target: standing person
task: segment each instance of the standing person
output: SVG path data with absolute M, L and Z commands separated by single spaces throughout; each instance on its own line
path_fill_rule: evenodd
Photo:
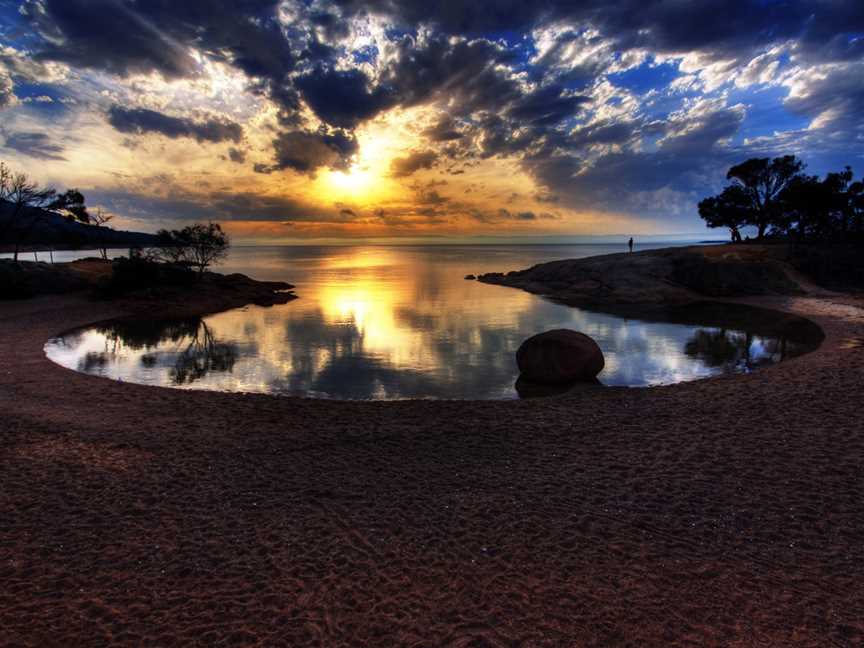
M 633 251 L 634 241 L 632 237 L 631 237 L 628 242 L 629 252 L 632 253 Z

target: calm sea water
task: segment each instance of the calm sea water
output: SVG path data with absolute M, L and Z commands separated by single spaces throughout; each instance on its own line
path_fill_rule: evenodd
M 454 398 L 488 399 L 517 397 L 515 351 L 529 335 L 555 328 L 573 328 L 594 337 L 604 352 L 607 366 L 599 377 L 605 385 L 648 386 L 691 380 L 724 372 L 745 371 L 799 351 L 793 343 L 749 330 L 746 320 L 734 327 L 647 322 L 566 307 L 516 289 L 463 280 L 464 274 L 519 269 L 550 260 L 620 252 L 622 245 L 582 245 L 556 246 L 397 246 L 235 247 L 220 272 L 242 272 L 258 279 L 285 280 L 295 284 L 299 300 L 269 308 L 251 306 L 198 319 L 178 321 L 124 321 L 73 332 L 48 342 L 45 349 L 50 358 L 67 367 L 125 381 L 175 387 L 271 393 L 346 399 Z

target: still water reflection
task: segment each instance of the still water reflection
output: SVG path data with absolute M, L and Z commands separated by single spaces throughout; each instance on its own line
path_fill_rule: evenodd
M 750 310 L 737 317 L 730 306 L 722 307 L 723 315 L 672 317 L 673 321 L 645 321 L 566 307 L 514 289 L 463 280 L 464 275 L 520 268 L 548 260 L 620 251 L 617 246 L 577 245 L 569 246 L 404 246 L 235 248 L 224 271 L 239 271 L 260 279 L 282 279 L 296 284 L 300 299 L 272 308 L 248 307 L 197 319 L 177 321 L 118 321 L 64 335 L 46 344 L 48 356 L 62 365 L 89 373 L 144 384 L 236 391 L 247 391 L 348 399 L 451 398 L 516 398 L 515 352 L 521 342 L 534 333 L 554 328 L 573 328 L 591 335 L 605 352 L 606 367 L 599 377 L 605 385 L 645 386 L 672 383 L 728 372 L 741 372 L 809 350 L 807 343 L 773 331 L 763 315 L 755 325 Z

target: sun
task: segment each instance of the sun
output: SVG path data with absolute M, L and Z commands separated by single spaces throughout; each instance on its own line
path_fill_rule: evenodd
M 320 196 L 325 196 L 331 199 L 358 204 L 368 204 L 383 199 L 393 193 L 392 181 L 388 177 L 386 165 L 372 164 L 365 161 L 357 161 L 346 170 L 323 170 L 318 176 L 316 183 L 316 193 Z
M 345 193 L 349 193 L 353 195 L 363 195 L 368 193 L 377 179 L 375 174 L 373 174 L 369 168 L 362 168 L 357 165 L 353 165 L 348 171 L 328 171 L 326 180 L 335 190 Z
M 397 191 L 397 187 L 390 176 L 390 166 L 394 157 L 401 154 L 402 150 L 408 145 L 399 126 L 401 119 L 396 116 L 379 119 L 365 126 L 357 132 L 357 152 L 348 168 L 343 170 L 325 170 L 320 173 L 318 189 L 337 199 L 367 202 L 378 200 Z

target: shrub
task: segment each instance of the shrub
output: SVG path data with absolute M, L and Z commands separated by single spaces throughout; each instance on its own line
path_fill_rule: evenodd
M 160 263 L 137 256 L 120 258 L 114 260 L 112 274 L 99 288 L 99 293 L 106 297 L 113 298 L 144 290 L 151 290 L 170 286 L 187 285 L 195 281 L 195 273 L 187 267 L 181 265 Z

